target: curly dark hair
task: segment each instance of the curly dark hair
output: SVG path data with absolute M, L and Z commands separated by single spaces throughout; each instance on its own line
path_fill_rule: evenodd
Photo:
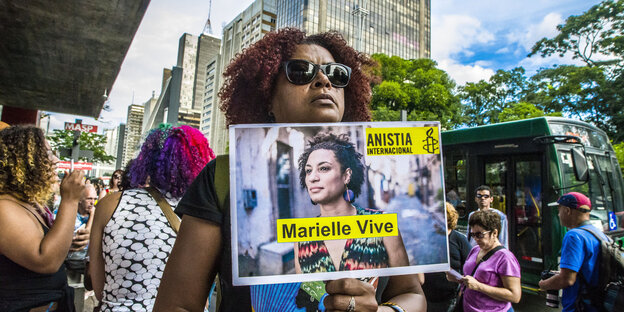
M 497 230 L 499 235 L 501 231 L 501 219 L 499 215 L 494 211 L 490 209 L 486 210 L 479 210 L 473 213 L 470 218 L 469 222 L 470 228 L 476 225 L 483 228 L 487 231 Z
M 109 181 L 109 188 L 113 189 L 112 188 L 114 187 L 113 182 L 113 177 L 116 175 L 120 176 L 119 177 L 120 183 L 124 175 L 124 171 L 121 169 L 117 169 L 112 173 L 111 178 Z
M 53 185 L 58 179 L 55 172 L 55 163 L 51 156 L 42 130 L 34 126 L 17 125 L 6 128 L 0 132 L 0 194 L 9 194 L 22 201 L 29 203 L 37 203 L 42 204 L 46 202 L 52 191 Z
M 305 167 L 311 153 L 316 150 L 324 149 L 333 151 L 341 167 L 341 173 L 345 172 L 347 168 L 351 168 L 352 172 L 350 181 L 347 185 L 349 189 L 353 191 L 356 198 L 361 192 L 361 187 L 364 182 L 364 166 L 362 163 L 362 154 L 356 151 L 354 144 L 350 142 L 350 137 L 346 134 L 337 135 L 332 133 L 319 133 L 309 140 L 309 147 L 304 150 L 298 161 L 298 165 L 300 181 L 300 184 L 305 190 L 306 186 L 305 179 L 306 181 Z
M 267 33 L 264 37 L 236 56 L 224 72 L 224 83 L 219 93 L 221 101 L 220 109 L 225 113 L 227 124 L 270 123 L 269 111 L 275 88 L 275 83 L 278 75 L 282 70 L 281 64 L 292 56 L 298 45 L 305 44 L 318 45 L 328 50 L 332 55 L 336 62 L 345 64 L 352 69 L 351 79 L 345 90 L 345 109 L 342 121 L 370 121 L 370 113 L 368 107 L 371 98 L 370 77 L 364 73 L 363 67 L 373 67 L 376 63 L 370 57 L 351 48 L 341 34 L 337 32 L 327 32 L 308 36 L 301 30 L 294 28 L 284 28 L 274 32 Z

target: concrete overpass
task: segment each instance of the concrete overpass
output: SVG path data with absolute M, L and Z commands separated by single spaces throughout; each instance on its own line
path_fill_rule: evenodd
M 65 0 L 0 0 L 0 93 L 0 105 L 6 107 L 32 111 L 41 110 L 95 117 L 99 116 L 106 99 L 103 95 L 110 93 L 125 56 L 147 8 L 150 0 L 83 0 L 79 1 Z M 4 112 L 2 118 L 6 121 Z

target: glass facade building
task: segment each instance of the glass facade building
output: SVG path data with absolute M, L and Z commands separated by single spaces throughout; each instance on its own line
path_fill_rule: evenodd
M 277 28 L 292 26 L 300 28 L 310 34 L 331 30 L 341 32 L 349 44 L 358 50 L 369 54 L 380 53 L 399 56 L 405 59 L 429 58 L 431 47 L 430 39 L 431 13 L 430 0 L 277 0 Z

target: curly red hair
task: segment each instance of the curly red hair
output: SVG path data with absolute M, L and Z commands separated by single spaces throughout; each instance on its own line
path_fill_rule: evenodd
M 281 65 L 283 61 L 289 60 L 298 45 L 305 44 L 318 45 L 328 50 L 332 55 L 336 62 L 345 64 L 352 69 L 351 79 L 345 90 L 345 109 L 342 121 L 370 121 L 370 112 L 368 107 L 371 97 L 370 78 L 362 69 L 377 64 L 370 57 L 351 48 L 341 34 L 337 32 L 327 32 L 308 36 L 301 30 L 294 28 L 284 28 L 274 32 L 268 33 L 260 40 L 237 55 L 224 72 L 225 81 L 219 93 L 221 101 L 220 109 L 225 113 L 227 124 L 270 123 L 269 111 L 277 77 L 281 70 Z

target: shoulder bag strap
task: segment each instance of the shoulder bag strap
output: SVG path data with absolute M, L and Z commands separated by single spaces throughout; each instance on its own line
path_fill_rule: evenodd
M 223 213 L 224 209 L 225 211 L 226 198 L 229 192 L 229 155 L 220 155 L 216 157 L 215 170 L 215 176 L 214 181 L 215 189 L 217 197 L 218 205 L 218 209 Z
M 175 214 L 169 203 L 165 199 L 158 190 L 152 187 L 148 187 L 144 189 L 146 189 L 149 193 L 156 201 L 164 214 L 168 221 L 170 226 L 174 231 L 177 235 L 180 225 L 180 221 Z
M 500 245 L 489 251 L 480 261 L 476 263 L 475 267 L 470 275 L 473 276 L 475 273 L 479 265 L 483 262 L 487 261 L 493 254 L 502 249 L 504 249 L 505 248 L 501 245 Z

